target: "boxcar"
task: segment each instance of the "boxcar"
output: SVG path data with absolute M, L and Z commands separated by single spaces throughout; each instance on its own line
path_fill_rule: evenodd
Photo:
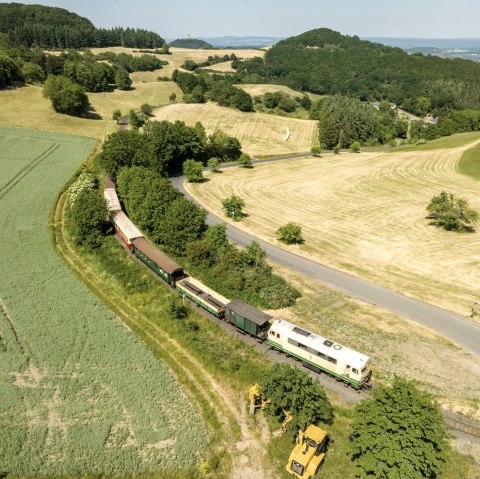
M 259 310 L 240 300 L 233 300 L 225 306 L 225 319 L 230 323 L 236 326 L 240 330 L 262 340 L 266 338 L 268 329 L 270 325 L 271 316 Z
M 196 279 L 191 277 L 184 278 L 176 283 L 176 287 L 179 292 L 218 318 L 224 318 L 225 306 L 229 301 L 228 299 L 222 296 Z
M 134 254 L 151 269 L 170 285 L 174 286 L 175 282 L 185 277 L 183 267 L 178 264 L 167 256 L 143 237 L 133 239 L 134 250 Z
M 112 213 L 114 226 L 116 232 L 124 242 L 131 251 L 134 249 L 133 241 L 138 238 L 142 238 L 143 236 L 141 232 L 138 229 L 125 214 L 121 211 Z

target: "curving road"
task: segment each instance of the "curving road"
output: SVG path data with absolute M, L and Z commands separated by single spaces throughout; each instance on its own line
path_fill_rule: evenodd
M 347 295 L 377 306 L 410 319 L 428 327 L 464 347 L 480 357 L 480 325 L 463 317 L 435 306 L 384 288 L 362 279 L 354 277 L 346 273 L 327 267 L 261 240 L 227 223 L 227 232 L 231 241 L 240 246 L 245 246 L 255 239 L 267 253 L 269 260 L 291 269 L 321 282 Z M 184 176 L 172 177 L 172 184 L 187 197 L 193 200 L 183 186 Z M 306 154 L 297 154 L 262 160 L 255 160 L 254 163 L 262 163 L 306 156 Z M 208 211 L 207 224 L 216 224 L 225 222 Z M 225 169 L 237 165 L 225 165 Z

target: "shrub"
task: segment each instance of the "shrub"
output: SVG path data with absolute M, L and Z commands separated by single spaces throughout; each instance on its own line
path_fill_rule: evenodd
M 277 236 L 279 240 L 287 244 L 300 244 L 304 243 L 304 239 L 302 233 L 301 226 L 295 223 L 291 222 L 281 227 L 277 230 Z
M 183 173 L 186 178 L 188 182 L 198 182 L 202 181 L 203 177 L 203 165 L 201 162 L 189 159 L 184 162 L 183 167 Z
M 358 141 L 354 141 L 350 146 L 351 151 L 356 153 L 360 152 L 361 145 L 360 144 Z
M 436 226 L 444 228 L 445 230 L 464 231 L 471 230 L 475 224 L 479 221 L 480 217 L 479 213 L 469 207 L 467 201 L 461 198 L 457 198 L 454 194 L 443 191 L 440 195 L 432 197 L 430 204 L 427 206 L 428 216 Z
M 112 120 L 116 121 L 118 124 L 118 122 L 122 117 L 122 113 L 120 109 L 114 109 L 112 113 Z
M 239 158 L 239 163 L 240 167 L 247 168 L 253 168 L 252 161 L 251 157 L 248 155 L 244 153 L 242 153 Z
M 140 109 L 143 114 L 148 117 L 149 116 L 151 116 L 153 111 L 153 107 L 147 103 L 145 103 L 141 105 Z
M 207 164 L 211 171 L 217 173 L 221 171 L 218 169 L 220 162 L 219 158 L 215 157 L 213 157 L 209 159 Z
M 222 201 L 222 205 L 226 215 L 230 217 L 236 221 L 240 219 L 243 215 L 243 208 L 245 207 L 245 203 L 243 199 L 235 195 L 231 195 L 230 197 L 226 198 Z

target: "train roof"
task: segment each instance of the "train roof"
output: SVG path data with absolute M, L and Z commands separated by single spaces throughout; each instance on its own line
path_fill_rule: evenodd
M 222 306 L 225 306 L 230 300 L 221 295 L 201 282 L 197 279 L 192 277 L 187 277 L 187 281 L 203 292 L 209 295 L 222 304 Z
M 113 220 L 118 229 L 122 232 L 125 237 L 131 242 L 135 239 L 143 237 L 142 233 L 138 229 L 127 216 L 123 211 L 120 211 L 115 213 Z
M 273 317 L 265 313 L 246 303 L 239 299 L 236 299 L 227 304 L 226 308 L 238 314 L 243 317 L 248 319 L 259 326 L 262 326 L 269 321 Z
M 183 272 L 183 267 L 171 259 L 156 247 L 143 237 L 140 237 L 133 240 L 133 243 L 136 248 L 153 261 L 168 274 L 172 275 L 177 272 Z
M 107 208 L 109 212 L 113 212 L 120 211 L 122 210 L 116 191 L 114 188 L 107 188 L 109 189 L 104 189 L 104 197 L 107 203 Z
M 285 320 L 275 320 L 272 325 L 272 329 L 302 344 L 319 352 L 341 361 L 351 366 L 360 370 L 366 365 L 369 360 L 368 356 L 351 349 L 311 332 L 301 328 Z

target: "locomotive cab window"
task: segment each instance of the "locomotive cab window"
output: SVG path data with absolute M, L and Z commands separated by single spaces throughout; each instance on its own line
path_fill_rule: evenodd
M 352 368 L 352 372 L 356 374 L 360 374 L 359 373 L 358 369 L 354 368 Z

